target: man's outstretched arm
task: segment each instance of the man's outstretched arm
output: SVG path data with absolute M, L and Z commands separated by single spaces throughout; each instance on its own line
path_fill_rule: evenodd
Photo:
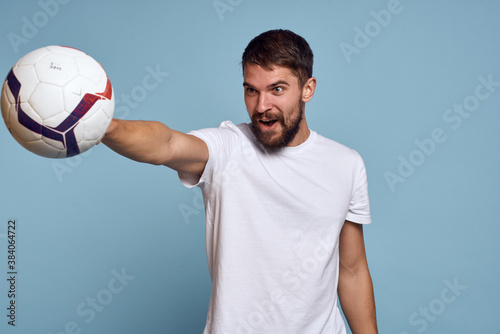
M 190 135 L 174 130 L 159 122 L 153 121 L 134 121 L 113 119 L 102 141 L 106 145 L 116 152 L 126 157 L 136 161 L 158 165 L 165 165 L 179 172 L 200 175 L 202 174 L 209 156 L 208 149 L 204 141 L 194 136 Z
M 363 234 L 362 225 L 346 221 L 341 231 L 339 243 L 339 253 L 340 261 L 338 291 L 339 299 L 345 316 L 353 334 L 378 334 L 377 327 L 375 305 L 372 281 L 369 271 L 366 257 Z

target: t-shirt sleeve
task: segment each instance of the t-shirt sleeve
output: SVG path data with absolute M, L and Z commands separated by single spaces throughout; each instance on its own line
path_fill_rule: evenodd
M 188 134 L 193 135 L 203 140 L 207 145 L 209 152 L 209 158 L 207 162 L 203 173 L 201 176 L 185 173 L 178 173 L 181 183 L 186 187 L 190 188 L 204 184 L 211 184 L 214 171 L 215 171 L 224 169 L 228 162 L 235 146 L 239 138 L 239 131 L 235 125 L 230 121 L 226 121 L 221 123 L 218 128 L 208 128 L 189 132 Z
M 356 152 L 358 157 L 358 161 L 356 165 L 356 172 L 354 182 L 353 192 L 347 215 L 346 220 L 357 223 L 362 224 L 367 224 L 371 223 L 371 219 L 369 202 L 368 189 L 367 176 L 365 166 L 363 161 L 360 155 Z

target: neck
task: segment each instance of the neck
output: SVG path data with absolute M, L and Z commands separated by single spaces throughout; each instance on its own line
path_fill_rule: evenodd
M 309 138 L 310 132 L 305 116 L 300 123 L 300 128 L 293 140 L 286 146 L 291 147 L 293 147 L 301 145 L 303 143 Z

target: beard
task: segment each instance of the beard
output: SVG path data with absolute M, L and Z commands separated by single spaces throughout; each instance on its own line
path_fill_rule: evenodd
M 297 107 L 298 111 L 296 118 L 291 118 L 287 120 L 284 119 L 283 113 L 273 115 L 267 112 L 262 114 L 255 113 L 251 119 L 250 129 L 259 143 L 263 145 L 266 150 L 271 151 L 277 151 L 287 146 L 295 137 L 300 129 L 300 124 L 304 116 L 304 103 L 299 102 Z M 263 118 L 274 119 L 279 122 L 282 130 L 280 134 L 276 136 L 274 131 L 270 132 L 263 132 L 260 127 L 259 122 Z

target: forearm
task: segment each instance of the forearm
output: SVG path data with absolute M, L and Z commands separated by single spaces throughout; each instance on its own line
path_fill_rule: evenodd
M 338 292 L 341 306 L 350 328 L 353 334 L 373 334 L 378 333 L 377 328 L 375 304 L 372 280 L 367 265 L 366 268 L 353 272 L 340 268 Z
M 162 123 L 153 121 L 133 121 L 113 119 L 102 141 L 107 146 L 116 152 L 126 157 L 136 161 L 159 165 L 164 163 L 167 159 L 166 152 L 168 152 L 168 144 L 173 131 Z

